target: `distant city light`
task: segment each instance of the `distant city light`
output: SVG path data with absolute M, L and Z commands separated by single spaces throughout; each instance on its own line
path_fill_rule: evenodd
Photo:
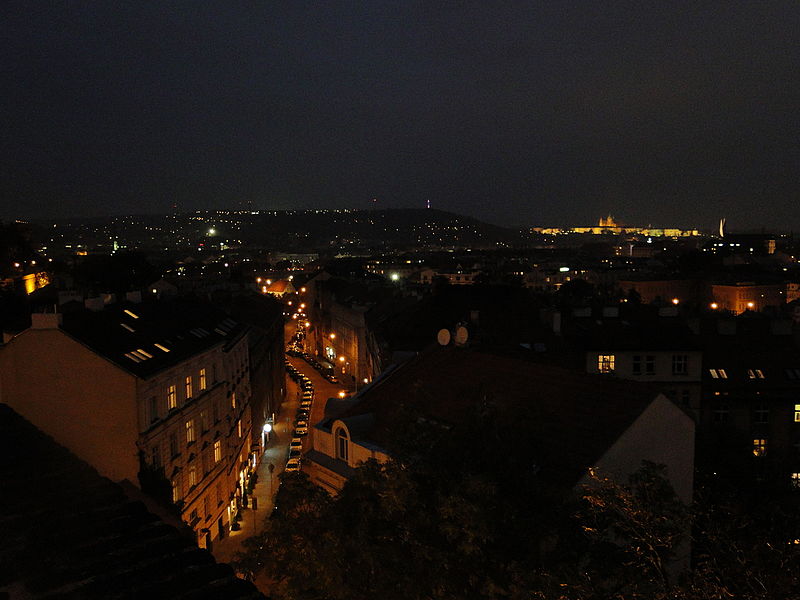
M 570 268 L 568 267 L 560 267 L 559 270 L 561 272 L 569 272 L 570 270 Z
M 306 288 L 305 287 L 301 287 L 300 291 L 303 293 L 307 292 L 306 291 Z
M 308 321 L 306 321 L 304 325 L 306 326 L 304 327 L 308 327 L 306 328 L 310 327 L 310 322 Z
M 344 356 L 340 356 L 339 359 L 340 362 L 344 363 L 346 359 L 345 358 Z
M 345 398 L 346 394 L 346 392 L 344 391 L 340 391 L 339 393 L 339 397 L 341 398 Z
M 718 308 L 718 304 L 716 302 L 712 302 L 710 305 L 710 308 L 716 310 Z
M 212 236 L 216 234 L 216 229 L 214 228 L 210 228 L 208 231 L 208 235 Z
M 392 281 L 398 281 L 400 277 L 398 273 L 392 273 L 390 277 Z
M 751 309 L 754 308 L 755 305 L 753 301 L 747 303 L 747 307 Z
M 678 298 L 674 298 L 673 297 L 672 302 L 674 305 L 678 305 L 680 301 Z
M 335 333 L 331 333 L 329 336 L 330 339 L 332 340 L 336 338 L 336 334 Z

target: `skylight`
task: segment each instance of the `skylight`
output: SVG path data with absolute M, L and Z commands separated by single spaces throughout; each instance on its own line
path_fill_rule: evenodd
M 139 319 L 139 316 L 127 309 L 126 308 L 123 312 L 135 319 Z
M 122 327 L 132 333 L 136 332 L 135 331 L 133 328 L 128 325 L 124 323 L 120 323 L 121 327 Z
M 155 343 L 154 346 L 160 350 L 166 353 L 170 352 L 170 350 L 164 346 L 158 343 Z

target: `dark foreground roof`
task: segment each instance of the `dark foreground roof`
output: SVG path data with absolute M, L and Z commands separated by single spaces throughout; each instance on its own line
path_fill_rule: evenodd
M 119 486 L 98 475 L 96 471 L 60 446 L 4 404 L 0 404 L 0 574 L 0 598 L 10 591 L 10 598 L 109 599 L 159 598 L 182 599 L 254 599 L 263 597 L 252 584 L 236 578 L 230 566 L 216 563 L 210 552 L 198 548 L 191 540 L 147 511 L 142 503 L 129 501 Z
M 555 483 L 574 485 L 589 467 L 593 466 L 656 397 L 659 392 L 650 386 L 599 375 L 589 375 L 549 365 L 510 358 L 463 348 L 436 347 L 421 354 L 365 390 L 358 403 L 346 407 L 320 424 L 323 429 L 330 429 L 335 417 L 347 423 L 356 416 L 371 414 L 374 420 L 368 430 L 353 432 L 353 440 L 391 449 L 396 424 L 401 413 L 409 411 L 450 427 L 455 428 L 488 405 L 493 406 L 503 430 L 497 440 L 488 435 L 475 443 L 514 448 L 514 452 L 531 457 L 541 469 L 541 476 Z

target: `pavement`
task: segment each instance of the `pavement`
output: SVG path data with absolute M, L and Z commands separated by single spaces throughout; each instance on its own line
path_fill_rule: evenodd
M 287 376 L 287 395 L 276 416 L 276 420 L 257 469 L 258 479 L 251 496 L 256 498 L 256 509 L 251 501 L 248 507 L 242 510 L 241 528 L 237 531 L 230 531 L 225 539 L 213 541 L 212 553 L 218 562 L 229 562 L 235 558 L 237 552 L 244 550 L 244 540 L 262 531 L 267 517 L 271 514 L 279 484 L 278 475 L 283 472 L 288 456 L 288 446 L 293 436 L 295 412 L 298 406 L 299 388 L 296 383 Z M 274 465 L 273 472 L 269 471 L 269 464 Z

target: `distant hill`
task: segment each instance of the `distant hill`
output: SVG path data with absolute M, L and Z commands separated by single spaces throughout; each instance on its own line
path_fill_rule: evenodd
M 119 246 L 134 249 L 177 249 L 217 241 L 232 245 L 256 246 L 279 250 L 313 250 L 361 248 L 378 250 L 390 248 L 444 248 L 461 247 L 488 248 L 522 244 L 529 239 L 528 231 L 505 228 L 483 222 L 474 218 L 434 209 L 341 210 L 266 211 L 197 211 L 192 213 L 164 215 L 145 215 L 39 222 L 40 232 L 51 238 L 43 240 L 55 244 L 53 224 L 57 223 L 58 238 L 65 243 L 79 239 L 85 247 L 101 249 L 115 240 Z

